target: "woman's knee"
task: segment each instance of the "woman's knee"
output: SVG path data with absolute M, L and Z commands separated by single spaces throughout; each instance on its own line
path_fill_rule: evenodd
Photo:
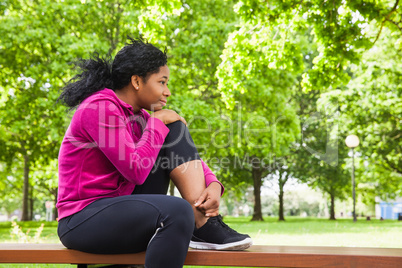
M 166 125 L 169 129 L 173 129 L 180 128 L 178 129 L 183 129 L 187 126 L 181 121 L 180 120 L 176 121 Z
M 192 233 L 195 223 L 193 210 L 190 204 L 185 200 L 181 198 L 176 197 L 169 216 L 171 222 L 175 222 L 173 223 L 179 228 L 186 232 L 188 232 Z
M 193 140 L 187 127 L 182 121 L 176 121 L 172 123 L 167 125 L 166 125 L 169 129 L 170 130 L 168 135 L 167 138 L 168 139 L 170 144 L 179 143 L 183 141 L 185 141 L 191 146 L 195 145 L 194 144 Z
M 189 202 L 183 199 L 180 199 L 182 204 L 180 208 L 181 212 L 182 212 L 181 215 L 182 215 L 184 220 L 187 222 L 193 223 L 192 225 L 194 225 L 194 215 L 193 209 Z
M 180 121 L 173 122 L 175 123 L 167 125 L 170 130 L 166 138 L 162 148 L 164 151 L 165 155 L 174 166 L 171 170 L 175 167 L 183 163 L 200 158 L 195 144 L 186 125 Z

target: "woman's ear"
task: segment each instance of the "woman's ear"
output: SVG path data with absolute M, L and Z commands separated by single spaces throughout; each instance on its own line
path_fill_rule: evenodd
M 131 78 L 131 83 L 135 90 L 139 90 L 139 76 L 137 75 L 133 75 Z

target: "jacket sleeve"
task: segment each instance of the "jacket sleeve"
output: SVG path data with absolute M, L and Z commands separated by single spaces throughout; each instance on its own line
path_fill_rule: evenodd
M 165 138 L 169 131 L 163 122 L 156 118 L 151 117 L 147 122 L 142 135 L 138 142 L 134 143 L 132 134 L 128 124 L 132 124 L 128 120 L 119 106 L 115 103 L 109 100 L 99 100 L 81 108 L 80 111 L 80 116 L 82 131 L 93 143 L 95 147 L 99 148 L 123 176 L 129 181 L 137 185 L 143 184 L 152 169 Z
M 201 161 L 204 173 L 206 186 L 207 188 L 212 182 L 216 182 L 220 184 L 222 188 L 221 195 L 224 193 L 224 187 L 222 183 L 217 179 L 215 175 L 210 169 L 206 163 L 202 160 Z

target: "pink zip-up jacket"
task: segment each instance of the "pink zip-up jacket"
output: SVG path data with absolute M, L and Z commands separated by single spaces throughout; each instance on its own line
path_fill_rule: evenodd
M 162 145 L 169 130 L 161 120 L 150 116 L 148 112 L 142 110 L 138 113 L 134 114 L 132 107 L 119 99 L 111 89 L 104 89 L 85 99 L 76 110 L 62 142 L 58 159 L 59 179 L 58 200 L 57 205 L 59 220 L 81 210 L 92 202 L 101 198 L 129 195 L 133 192 L 135 185 L 142 185 L 152 169 Z M 216 177 L 205 163 L 201 161 L 205 177 L 206 186 L 213 182 L 219 182 Z

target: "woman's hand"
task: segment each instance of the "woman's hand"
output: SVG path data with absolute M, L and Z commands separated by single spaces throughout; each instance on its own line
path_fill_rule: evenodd
M 196 208 L 205 214 L 205 216 L 210 217 L 218 216 L 219 214 L 219 209 L 221 193 L 222 189 L 221 185 L 217 182 L 212 182 L 202 193 L 200 197 L 196 200 L 195 205 Z
M 172 110 L 164 109 L 155 112 L 151 114 L 151 117 L 154 117 L 159 119 L 166 125 L 181 120 L 186 126 L 187 124 L 186 120 L 174 111 Z

